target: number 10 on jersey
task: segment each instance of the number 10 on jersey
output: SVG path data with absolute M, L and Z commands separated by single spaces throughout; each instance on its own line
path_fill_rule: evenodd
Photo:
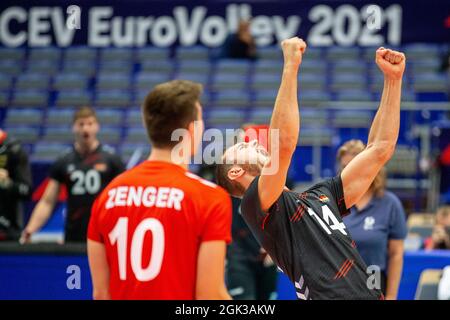
M 146 218 L 136 228 L 132 236 L 130 254 L 130 259 L 132 270 L 137 280 L 142 281 L 150 281 L 156 278 L 160 272 L 164 255 L 165 237 L 164 228 L 160 221 L 154 218 Z M 127 260 L 129 223 L 129 217 L 120 217 L 115 226 L 109 234 L 109 239 L 112 245 L 117 243 L 117 247 L 119 270 L 120 280 L 127 280 Z M 151 255 L 149 264 L 144 268 L 142 264 L 143 249 L 145 234 L 150 231 L 153 237 Z

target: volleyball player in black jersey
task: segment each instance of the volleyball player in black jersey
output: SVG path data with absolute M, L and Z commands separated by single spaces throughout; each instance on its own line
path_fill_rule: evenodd
M 244 218 L 257 239 L 278 266 L 296 285 L 298 299 L 383 299 L 381 291 L 370 281 L 366 266 L 357 251 L 342 218 L 367 190 L 378 172 L 393 154 L 398 136 L 400 120 L 400 107 L 402 78 L 405 66 L 405 57 L 402 53 L 383 48 L 376 50 L 375 59 L 384 76 L 384 88 L 379 108 L 371 126 L 366 149 L 353 159 L 339 175 L 319 183 L 302 193 L 291 192 L 285 188 L 286 175 L 298 141 L 300 122 L 297 95 L 297 82 L 298 72 L 306 46 L 305 42 L 297 37 L 282 41 L 284 60 L 283 74 L 270 125 L 269 153 L 255 141 L 239 143 L 227 149 L 223 157 L 223 164 L 218 165 L 217 175 L 218 183 L 234 196 L 242 198 L 241 210 Z

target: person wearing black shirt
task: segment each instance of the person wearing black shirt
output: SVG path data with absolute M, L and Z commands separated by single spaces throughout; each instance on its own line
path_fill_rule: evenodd
M 241 59 L 246 59 L 255 60 L 257 57 L 256 49 L 256 45 L 253 37 L 250 32 L 250 21 L 240 21 L 237 32 L 228 36 L 222 49 L 222 58 Z
M 284 65 L 281 83 L 270 124 L 268 151 L 256 141 L 238 143 L 225 151 L 222 163 L 218 165 L 217 176 L 218 182 L 233 196 L 242 198 L 241 208 L 243 216 L 256 238 L 284 274 L 294 283 L 299 299 L 327 300 L 334 299 L 384 299 L 378 283 L 367 268 L 342 220 L 349 210 L 367 191 L 379 171 L 393 155 L 398 136 L 400 120 L 401 83 L 405 66 L 405 57 L 402 53 L 383 48 L 377 50 L 375 59 L 385 78 L 383 92 L 380 105 L 371 127 L 366 149 L 356 156 L 342 171 L 338 176 L 319 182 L 304 192 L 299 193 L 288 190 L 285 186 L 287 173 L 299 138 L 300 120 L 297 96 L 298 72 L 306 46 L 304 41 L 296 37 L 282 42 Z
M 94 110 L 88 107 L 82 107 L 74 114 L 73 129 L 75 136 L 75 143 L 70 149 L 63 152 L 50 169 L 50 179 L 42 198 L 35 207 L 28 223 L 22 234 L 21 243 L 28 242 L 32 234 L 38 231 L 48 220 L 57 201 L 61 185 L 64 184 L 67 188 L 68 193 L 67 206 L 67 212 L 65 224 L 65 242 L 85 242 L 91 207 L 96 197 L 111 180 L 125 170 L 124 165 L 121 160 L 110 147 L 101 144 L 97 138 L 97 134 L 99 130 L 99 124 Z
M 0 241 L 7 240 L 18 240 L 20 236 L 20 232 L 22 228 L 22 201 L 29 199 L 31 192 L 31 172 L 27 154 L 23 149 L 19 141 L 10 136 L 4 131 L 0 129 Z

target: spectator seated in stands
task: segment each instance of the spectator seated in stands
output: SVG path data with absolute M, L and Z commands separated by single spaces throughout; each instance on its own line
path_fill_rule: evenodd
M 425 240 L 425 249 L 429 250 L 444 249 L 450 249 L 450 206 L 445 206 L 438 209 L 436 216 L 435 225 L 433 229 L 432 236 Z
M 257 58 L 255 42 L 250 32 L 250 21 L 241 21 L 239 24 L 238 29 L 236 34 L 231 34 L 227 39 L 223 47 L 221 56 L 224 58 L 241 59 L 249 59 L 254 60 Z

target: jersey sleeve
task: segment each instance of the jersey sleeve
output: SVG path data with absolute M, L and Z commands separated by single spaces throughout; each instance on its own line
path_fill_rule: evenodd
M 206 209 L 207 214 L 206 219 L 203 226 L 201 234 L 201 241 L 203 242 L 207 241 L 222 240 L 226 242 L 227 244 L 231 242 L 232 207 L 231 200 L 228 195 L 224 194 L 217 201 L 213 202 L 207 210 Z
M 340 214 L 342 218 L 350 213 L 349 208 L 346 207 L 344 195 L 344 191 L 341 176 L 339 175 L 332 178 L 326 180 L 318 184 L 317 187 L 322 188 L 326 188 L 333 198 L 329 200 L 335 202 L 339 211 L 339 215 Z
M 64 173 L 65 175 L 64 168 L 64 160 L 60 158 L 61 159 L 56 160 L 56 161 L 51 167 L 49 173 L 49 177 L 59 182 L 60 183 L 64 183 Z
M 393 240 L 398 239 L 405 239 L 407 234 L 406 217 L 403 207 L 399 199 L 393 196 L 393 204 L 390 218 L 388 238 Z
M 91 210 L 91 214 L 89 222 L 87 234 L 87 238 L 94 241 L 103 243 L 103 238 L 100 231 L 98 221 L 99 215 L 99 211 L 101 207 L 99 203 L 101 201 L 101 197 L 98 197 L 92 206 Z

